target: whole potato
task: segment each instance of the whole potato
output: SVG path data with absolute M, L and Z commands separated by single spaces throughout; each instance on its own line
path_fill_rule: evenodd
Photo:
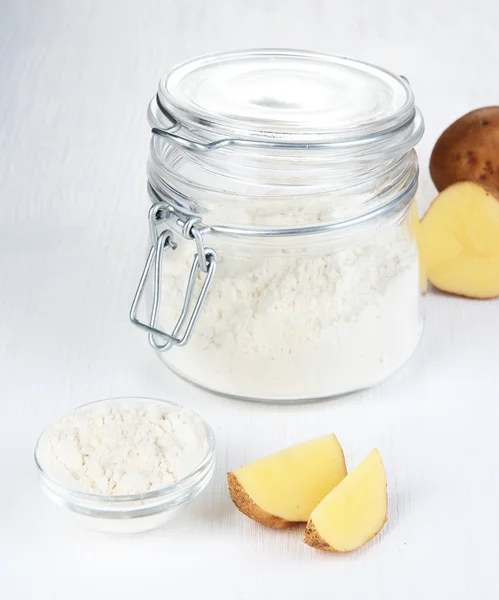
M 475 110 L 465 115 L 456 121 L 445 130 L 438 140 L 433 150 L 430 161 L 430 171 L 432 179 L 439 192 L 458 181 L 472 181 L 490 189 L 499 191 L 499 105 Z

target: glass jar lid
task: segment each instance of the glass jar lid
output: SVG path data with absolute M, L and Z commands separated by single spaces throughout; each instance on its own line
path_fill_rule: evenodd
M 160 81 L 157 99 L 160 110 L 151 109 L 149 117 L 152 125 L 158 127 L 169 127 L 164 114 L 200 139 L 213 140 L 232 138 L 289 144 L 298 143 L 322 144 L 331 143 L 340 145 L 363 142 L 404 132 L 405 142 L 414 145 L 422 135 L 422 122 L 415 108 L 412 90 L 405 79 L 373 65 L 341 57 L 303 51 L 263 49 L 215 54 L 193 59 L 174 68 Z

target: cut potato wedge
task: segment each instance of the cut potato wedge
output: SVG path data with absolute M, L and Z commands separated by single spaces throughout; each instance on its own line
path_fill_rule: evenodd
M 444 291 L 473 298 L 490 298 L 499 296 L 499 201 L 493 193 L 475 183 L 469 182 L 461 182 L 446 188 L 433 202 L 422 220 L 418 238 L 420 253 L 426 268 L 429 281 L 436 287 Z
M 228 474 L 228 482 L 230 495 L 237 508 L 248 517 L 268 527 L 277 528 L 287 527 L 296 522 L 306 522 L 317 505 L 346 475 L 346 467 L 342 448 L 335 436 L 332 434 L 296 445 L 242 467 Z
M 386 521 L 387 513 L 387 488 L 385 472 L 379 451 L 375 449 L 352 471 L 345 478 L 317 507 L 312 514 L 306 528 L 304 541 L 311 547 L 327 551 L 348 552 L 358 549 L 375 536 L 383 527 Z

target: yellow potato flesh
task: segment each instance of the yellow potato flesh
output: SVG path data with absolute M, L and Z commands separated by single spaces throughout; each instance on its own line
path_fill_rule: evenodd
M 416 205 L 417 204 L 413 201 L 410 211 L 409 216 L 409 224 L 411 235 L 415 239 L 419 250 L 419 241 L 421 230 L 421 226 Z M 422 294 L 425 294 L 427 291 L 427 277 L 426 268 L 419 252 L 419 275 L 420 289 Z
M 341 552 L 348 552 L 359 548 L 378 533 L 386 522 L 387 508 L 386 475 L 378 450 L 373 450 L 317 507 L 312 513 L 305 535 L 305 542 L 311 546 L 326 550 L 333 550 Z
M 242 467 L 233 473 L 251 500 L 265 512 L 291 522 L 306 522 L 319 502 L 346 476 L 346 467 L 342 448 L 334 434 L 319 438 L 296 445 Z M 237 506 L 237 500 L 233 498 Z
M 452 293 L 477 298 L 491 298 L 499 295 L 499 201 L 494 195 L 477 184 L 470 182 L 461 182 L 446 188 L 434 201 L 421 222 L 419 238 L 419 250 L 427 270 L 429 280 L 436 288 Z

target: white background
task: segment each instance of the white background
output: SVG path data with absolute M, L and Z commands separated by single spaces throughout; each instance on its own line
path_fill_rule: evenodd
M 469 301 L 430 292 L 423 301 L 428 323 L 424 340 L 412 361 L 383 386 L 325 403 L 299 407 L 260 406 L 217 398 L 193 388 L 170 375 L 149 348 L 144 335 L 129 324 L 127 314 L 144 257 L 147 232 L 145 172 L 149 133 L 144 111 L 161 75 L 177 62 L 205 52 L 260 46 L 296 47 L 343 54 L 377 63 L 409 78 L 426 119 L 427 133 L 419 148 L 422 170 L 419 204 L 422 211 L 434 195 L 427 168 L 430 149 L 443 128 L 469 109 L 499 103 L 499 10 L 497 1 L 423 0 L 165 0 L 115 1 L 107 0 L 0 0 L 0 384 L 0 597 L 8 599 L 111 598 L 296 599 L 317 597 L 349 599 L 498 598 L 499 511 L 499 301 Z M 199 411 L 214 427 L 218 443 L 218 468 L 211 486 L 166 529 L 129 539 L 86 531 L 41 495 L 31 453 L 42 427 L 79 404 L 103 397 L 136 394 L 171 398 Z M 225 472 L 270 450 L 329 431 L 337 432 L 352 466 L 376 445 L 382 451 L 389 478 L 390 520 L 380 536 L 360 552 L 345 556 L 318 553 L 301 543 L 301 529 L 284 532 L 265 530 L 235 512 L 225 488 Z

